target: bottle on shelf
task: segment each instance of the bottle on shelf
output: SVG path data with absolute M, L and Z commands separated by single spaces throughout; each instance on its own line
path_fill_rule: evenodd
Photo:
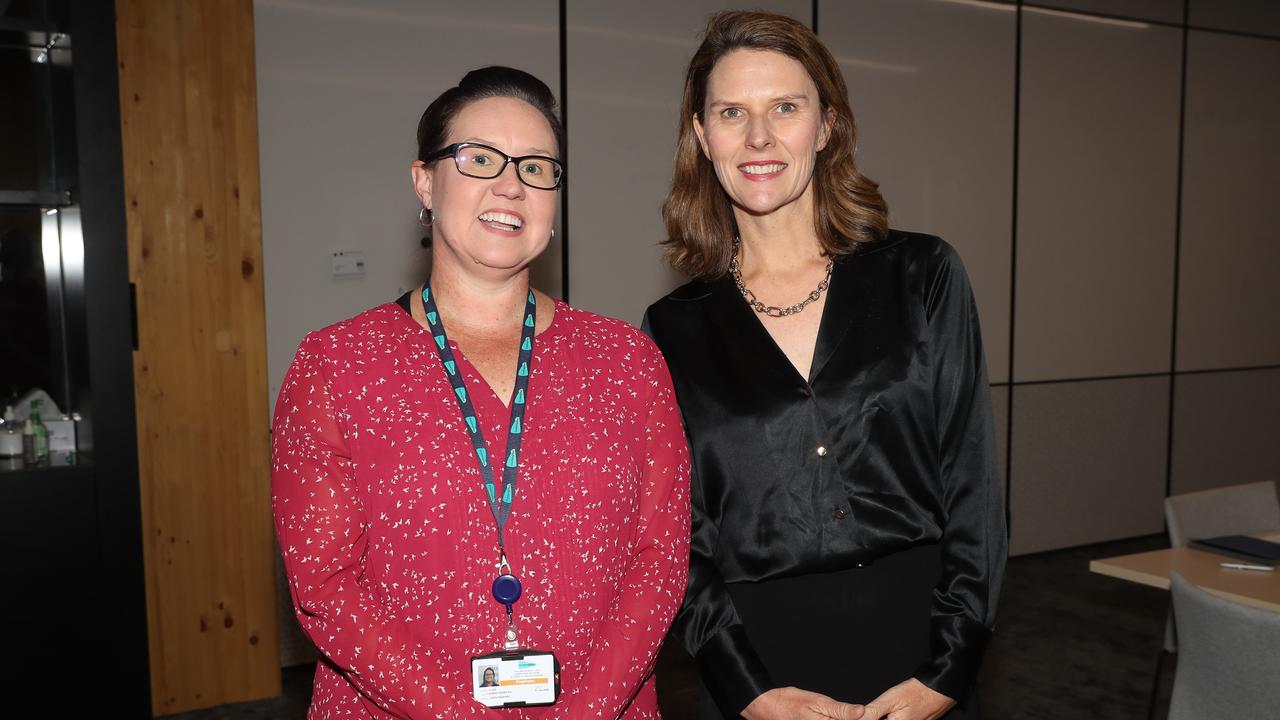
M 0 426 L 0 459 L 6 459 L 21 458 L 23 454 L 22 425 L 18 421 L 12 405 L 7 405 L 3 417 L 3 422 Z
M 36 463 L 42 462 L 48 458 L 49 450 L 48 431 L 40 417 L 39 400 L 32 400 L 31 405 L 30 423 L 33 431 L 33 449 Z
M 27 419 L 24 424 L 22 433 L 23 461 L 27 466 L 35 465 L 38 460 L 36 450 L 34 426 L 31 420 Z

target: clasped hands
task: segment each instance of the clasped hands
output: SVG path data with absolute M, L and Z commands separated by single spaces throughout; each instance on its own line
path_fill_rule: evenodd
M 844 703 L 821 694 L 791 687 L 773 689 L 761 694 L 740 714 L 747 720 L 938 720 L 956 704 L 954 700 L 929 688 L 914 677 L 890 688 L 866 705 Z

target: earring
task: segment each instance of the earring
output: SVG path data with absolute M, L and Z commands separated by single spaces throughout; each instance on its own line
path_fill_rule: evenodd
M 418 218 L 421 226 L 430 227 L 434 222 L 434 213 L 428 208 L 424 207 L 420 209 Z
M 554 239 L 555 235 L 555 230 L 553 227 L 550 232 L 550 238 L 553 239 Z

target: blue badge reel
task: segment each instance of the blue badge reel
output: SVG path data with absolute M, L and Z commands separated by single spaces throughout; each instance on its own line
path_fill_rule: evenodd
M 492 586 L 492 594 L 496 601 L 506 606 L 507 612 L 511 614 L 513 604 L 520 599 L 522 589 L 519 581 L 513 574 L 505 573 L 495 579 Z

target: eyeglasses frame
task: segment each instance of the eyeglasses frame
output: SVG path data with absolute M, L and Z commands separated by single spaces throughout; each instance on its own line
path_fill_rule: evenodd
M 565 169 L 562 162 L 558 159 L 543 155 L 532 155 L 510 156 L 498 149 L 481 143 L 469 142 L 459 142 L 447 146 L 428 156 L 425 162 L 433 163 L 447 157 L 451 157 L 458 172 L 464 176 L 479 179 L 493 179 L 499 177 L 504 173 L 507 166 L 513 163 L 517 165 L 516 177 L 520 182 L 530 188 L 550 191 L 559 189 L 563 183 L 565 175 Z M 475 176 L 463 171 L 457 157 L 458 151 L 466 147 L 476 147 L 492 151 L 504 158 L 504 163 L 497 173 L 490 177 Z M 532 184 L 522 177 L 519 171 L 519 163 L 531 159 L 550 161 L 559 171 L 555 176 L 555 184 L 550 187 L 540 187 Z

